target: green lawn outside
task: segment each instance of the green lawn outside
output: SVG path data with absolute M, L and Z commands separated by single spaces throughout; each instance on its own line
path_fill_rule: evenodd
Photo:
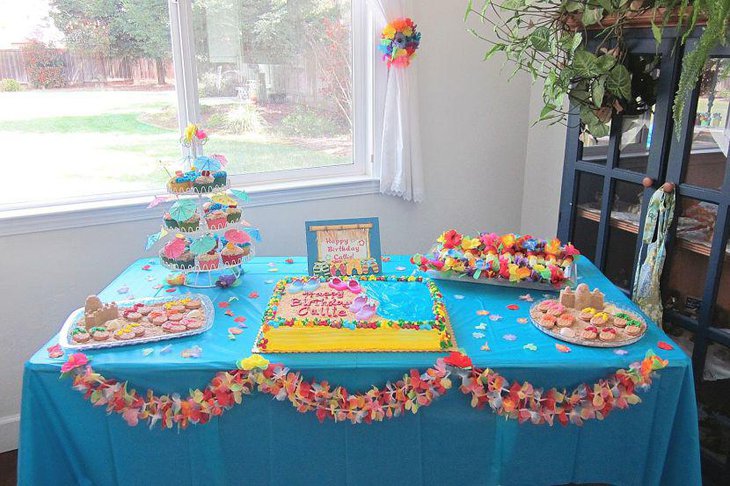
M 32 164 L 37 191 L 28 191 L 28 186 L 8 185 L 0 193 L 0 204 L 45 199 L 58 199 L 96 194 L 150 190 L 163 191 L 167 177 L 160 161 L 173 168 L 180 163 L 181 153 L 177 131 L 159 127 L 140 120 L 154 118 L 155 113 L 170 109 L 170 92 L 128 92 L 93 90 L 47 90 L 15 93 L 0 93 L 0 143 L 5 149 L 5 160 L 20 160 Z M 224 153 L 229 160 L 228 173 L 249 173 L 336 165 L 350 162 L 351 158 L 271 136 L 254 136 L 219 134 L 212 133 L 205 153 Z

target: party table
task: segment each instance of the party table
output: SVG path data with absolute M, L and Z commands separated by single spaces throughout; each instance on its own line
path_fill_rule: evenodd
M 615 410 L 602 420 L 586 420 L 580 425 L 518 423 L 494 413 L 490 407 L 472 408 L 471 396 L 460 391 L 460 378 L 451 375 L 452 387 L 428 405 L 381 422 L 359 423 L 320 421 L 315 413 L 301 413 L 288 402 L 256 391 L 209 421 L 181 428 L 148 427 L 144 420 L 132 427 L 117 413 L 106 414 L 106 406 L 96 407 L 66 379 L 59 380 L 60 367 L 69 357 L 51 358 L 46 349 L 59 341 L 56 335 L 26 363 L 23 384 L 19 462 L 19 484 L 35 484 L 273 484 L 402 484 L 526 485 L 595 482 L 625 485 L 701 484 L 697 416 L 690 361 L 654 324 L 642 340 L 619 351 L 571 345 L 561 353 L 554 340 L 528 323 L 529 297 L 540 300 L 545 292 L 439 280 L 458 344 L 476 367 L 494 369 L 509 381 L 529 382 L 535 387 L 572 389 L 582 383 L 592 384 L 642 359 L 650 348 L 669 364 L 654 374 L 650 388 L 637 391 L 642 403 Z M 284 276 L 306 274 L 305 258 L 256 258 L 245 266 L 246 274 L 235 288 L 202 290 L 216 305 L 214 328 L 203 334 L 160 343 L 86 352 L 95 373 L 127 383 L 144 395 L 149 388 L 156 394 L 189 394 L 189 390 L 204 388 L 218 371 L 236 369 L 236 361 L 249 356 L 274 283 Z M 351 393 L 401 379 L 411 370 L 425 371 L 447 353 L 317 353 L 263 355 L 301 373 L 305 378 L 346 386 Z M 165 285 L 166 270 L 153 260 L 137 260 L 98 295 L 105 301 L 188 292 L 186 288 Z M 634 307 L 586 258 L 578 257 L 580 281 L 606 292 L 606 300 Z M 415 268 L 406 257 L 394 256 L 382 266 L 385 274 L 411 275 Z M 198 349 L 199 357 L 182 357 L 185 350 Z M 242 330 L 241 334 L 230 334 L 231 326 Z

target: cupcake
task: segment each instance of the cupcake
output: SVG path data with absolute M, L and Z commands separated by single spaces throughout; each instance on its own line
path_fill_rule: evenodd
M 598 329 L 594 326 L 588 326 L 582 331 L 581 336 L 583 339 L 588 340 L 593 340 L 597 338 L 598 336 Z
M 574 320 L 574 318 L 570 313 L 566 313 L 558 317 L 557 322 L 557 326 L 562 328 L 569 327 L 573 324 Z
M 555 316 L 548 314 L 544 314 L 540 319 L 539 324 L 543 327 L 547 329 L 551 329 L 555 326 L 557 322 L 557 318 Z
M 227 181 L 227 174 L 226 172 L 221 170 L 222 171 L 218 171 L 213 174 L 214 182 L 213 180 L 213 185 L 217 187 L 221 186 L 225 186 Z
M 206 222 L 209 229 L 214 230 L 223 229 L 227 224 L 227 220 L 226 213 L 221 210 L 216 210 L 206 215 Z
M 229 243 L 221 252 L 221 257 L 224 265 L 239 265 L 243 259 L 244 250 L 234 245 Z
M 624 332 L 628 335 L 634 337 L 640 335 L 643 329 L 643 325 L 639 322 L 634 320 L 628 322 L 626 328 L 625 326 Z
M 179 226 L 178 222 L 168 213 L 165 213 L 163 220 L 165 227 L 172 229 L 177 229 Z
M 225 210 L 226 216 L 228 223 L 235 223 L 241 220 L 242 215 L 242 211 L 239 208 L 235 207 L 230 207 Z
M 615 340 L 617 336 L 617 330 L 611 327 L 601 329 L 599 335 L 599 339 L 602 341 L 611 341 Z
M 189 190 L 193 185 L 189 177 L 184 175 L 180 176 L 174 177 L 169 181 L 168 186 L 171 192 L 176 193 L 183 193 Z
M 607 325 L 610 319 L 610 315 L 604 312 L 598 312 L 590 319 L 590 323 L 595 326 L 601 327 Z
M 213 255 L 209 254 L 198 255 L 198 265 L 201 270 L 212 270 L 218 268 L 219 264 L 219 258 L 217 254 Z
M 195 258 L 193 254 L 189 251 L 184 251 L 174 262 L 177 267 L 181 269 L 190 269 L 194 268 L 195 264 Z
M 200 217 L 196 214 L 186 220 L 178 223 L 178 228 L 179 226 L 180 231 L 186 232 L 190 232 L 197 231 L 200 226 Z
M 212 192 L 214 183 L 214 178 L 211 176 L 201 175 L 196 177 L 193 184 L 195 191 L 201 193 L 205 193 Z
M 595 315 L 596 311 L 596 309 L 591 307 L 587 307 L 583 309 L 582 309 L 579 315 L 579 318 L 587 322 L 591 320 L 591 318 Z

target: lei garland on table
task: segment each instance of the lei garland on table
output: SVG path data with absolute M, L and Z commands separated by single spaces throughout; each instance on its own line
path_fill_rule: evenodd
M 669 362 L 658 357 L 650 350 L 642 361 L 631 364 L 627 370 L 622 369 L 592 385 L 582 384 L 570 392 L 553 388 L 546 391 L 533 387 L 529 382 L 511 384 L 494 370 L 474 368 L 469 358 L 457 351 L 437 360 L 436 365 L 422 373 L 414 369 L 395 382 L 387 382 L 382 388 L 372 387 L 368 392 L 351 394 L 346 388 L 339 386 L 332 387 L 327 381 L 307 381 L 301 375 L 280 364 L 271 363 L 260 355 L 253 355 L 236 363 L 239 369 L 217 373 L 204 389 L 193 390 L 184 399 L 177 394 L 157 395 L 149 389 L 145 396 L 128 387 L 128 382 L 108 379 L 93 370 L 86 355 L 80 353 L 72 354 L 61 368 L 62 376 L 73 376 L 73 387 L 95 406 L 106 406 L 107 414 L 118 413 L 132 427 L 141 421 L 147 422 L 150 428 L 159 423 L 162 428 L 186 428 L 190 423 L 203 424 L 243 401 L 243 396 L 251 394 L 254 389 L 271 395 L 279 401 L 287 400 L 300 412 L 314 412 L 320 421 L 330 418 L 336 421 L 349 421 L 353 423 L 369 423 L 399 416 L 408 411 L 415 413 L 451 388 L 451 373 L 461 378 L 460 392 L 472 396 L 471 407 L 482 408 L 486 403 L 498 415 L 523 422 L 553 425 L 556 418 L 563 426 L 569 423 L 580 425 L 588 419 L 602 420 L 615 408 L 622 409 L 641 402 L 635 391 L 650 387 L 653 372 L 665 368 Z
M 528 235 L 481 233 L 474 238 L 451 229 L 440 235 L 434 248 L 426 255 L 416 254 L 410 260 L 423 271 L 433 270 L 451 275 L 466 276 L 476 279 L 500 279 L 512 282 L 521 282 L 526 281 L 558 285 L 566 280 L 566 270 L 574 263 L 574 258 L 580 252 L 571 244 L 562 245 L 559 239 L 545 240 Z

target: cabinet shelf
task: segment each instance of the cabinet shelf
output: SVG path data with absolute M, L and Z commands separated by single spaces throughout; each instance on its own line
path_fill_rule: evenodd
M 678 246 L 683 249 L 704 256 L 709 257 L 711 251 L 711 247 L 709 243 L 685 238 L 679 233 L 676 240 Z M 636 222 L 615 216 L 613 211 L 609 222 L 610 226 L 619 230 L 634 234 L 639 234 L 639 226 Z M 577 216 L 594 222 L 599 223 L 601 219 L 601 211 L 597 209 L 584 207 L 578 207 L 576 212 Z M 726 253 L 730 255 L 730 250 L 726 248 Z

